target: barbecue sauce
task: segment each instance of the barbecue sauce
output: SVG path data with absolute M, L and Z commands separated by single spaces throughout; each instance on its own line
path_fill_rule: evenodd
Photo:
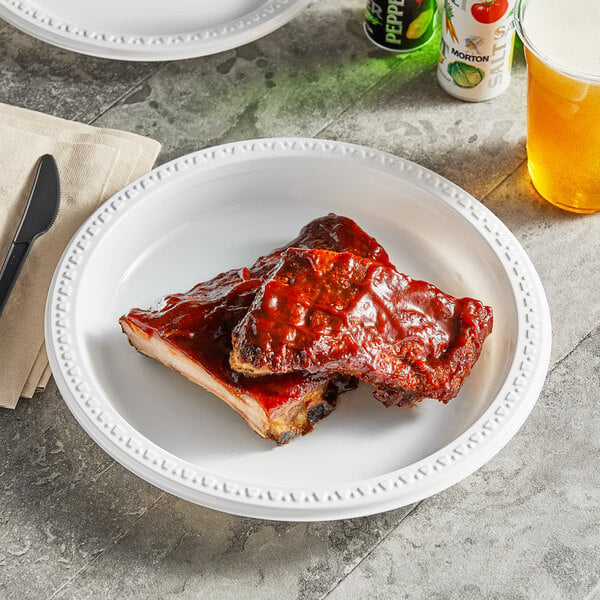
M 479 355 L 484 340 L 492 329 L 492 310 L 477 300 L 469 298 L 457 299 L 444 293 L 431 284 L 413 279 L 377 262 L 350 254 L 318 250 L 293 249 L 286 251 L 271 279 L 262 286 L 251 308 L 233 332 L 234 353 L 230 360 L 235 369 L 248 373 L 344 373 L 355 376 L 379 388 L 375 395 L 387 404 L 409 404 L 423 397 L 433 397 L 445 402 L 456 395 Z
M 199 363 L 217 379 L 239 396 L 249 395 L 261 405 L 267 413 L 291 400 L 299 399 L 326 385 L 325 399 L 334 407 L 338 394 L 355 388 L 357 383 L 354 377 L 343 375 L 296 373 L 258 377 L 247 377 L 231 369 L 228 358 L 232 350 L 231 332 L 247 312 L 259 289 L 277 266 L 283 253 L 289 248 L 323 248 L 335 251 L 349 251 L 391 266 L 387 253 L 377 241 L 366 233 L 351 219 L 333 214 L 309 222 L 296 238 L 285 246 L 257 259 L 252 267 L 232 270 L 220 274 L 208 281 L 199 284 L 186 293 L 167 296 L 150 310 L 134 309 L 125 316 L 149 335 L 158 335 L 182 351 L 191 359 Z

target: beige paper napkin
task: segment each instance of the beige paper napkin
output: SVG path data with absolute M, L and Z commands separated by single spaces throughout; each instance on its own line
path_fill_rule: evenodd
M 61 206 L 57 220 L 51 230 L 35 242 L 0 319 L 0 407 L 14 408 L 20 396 L 31 397 L 35 391 L 45 386 L 50 376 L 44 345 L 43 330 L 45 298 L 55 266 L 69 240 L 81 224 L 101 203 L 127 184 L 151 169 L 160 149 L 158 142 L 131 133 L 97 128 L 0 103 L 0 258 L 5 255 L 23 210 L 35 166 L 40 156 L 48 152 L 56 157 L 61 181 Z

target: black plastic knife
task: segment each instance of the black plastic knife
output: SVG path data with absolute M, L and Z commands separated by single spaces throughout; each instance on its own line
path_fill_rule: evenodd
M 23 264 L 35 239 L 50 229 L 56 219 L 60 203 L 60 189 L 57 165 L 53 156 L 46 154 L 40 158 L 35 173 L 33 183 L 24 212 L 9 250 L 0 270 L 0 315 L 6 303 Z

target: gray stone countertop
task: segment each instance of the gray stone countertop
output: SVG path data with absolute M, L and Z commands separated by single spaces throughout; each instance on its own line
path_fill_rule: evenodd
M 131 63 L 98 59 L 58 49 L 31 38 L 0 21 L 0 101 L 88 123 L 132 131 L 155 138 L 164 145 L 158 164 L 188 152 L 228 141 L 275 136 L 316 137 L 358 143 L 406 157 L 440 173 L 476 196 L 512 230 L 532 259 L 544 285 L 552 313 L 553 347 L 547 382 L 531 415 L 513 440 L 480 470 L 447 490 L 411 506 L 368 517 L 334 522 L 302 523 L 264 521 L 225 514 L 188 503 L 144 482 L 108 457 L 78 426 L 53 383 L 31 400 L 22 400 L 14 411 L 0 409 L 0 599 L 285 598 L 344 600 L 351 598 L 599 600 L 600 596 L 600 311 L 600 216 L 577 216 L 559 211 L 541 200 L 529 181 L 526 165 L 526 76 L 522 48 L 516 48 L 511 89 L 491 102 L 471 104 L 447 96 L 436 83 L 437 41 L 405 58 L 376 49 L 362 33 L 364 0 L 319 0 L 278 31 L 245 46 L 208 57 L 161 63 Z

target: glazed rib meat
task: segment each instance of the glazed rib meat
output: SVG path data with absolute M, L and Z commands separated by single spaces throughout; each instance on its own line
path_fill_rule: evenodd
M 343 373 L 357 377 L 375 386 L 375 396 L 387 405 L 410 405 L 427 396 L 445 402 L 455 396 L 481 352 L 483 341 L 492 330 L 492 309 L 471 298 L 457 299 L 442 292 L 431 284 L 413 279 L 386 265 L 348 253 L 314 250 L 289 249 L 282 255 L 280 263 L 258 293 L 250 309 L 233 331 L 233 350 L 229 361 L 234 369 L 250 376 L 304 371 L 311 373 Z
M 256 260 L 252 267 L 230 270 L 196 286 L 186 293 L 168 295 L 150 310 L 133 309 L 119 321 L 131 344 L 140 352 L 165 364 L 211 392 L 226 402 L 240 414 L 257 434 L 281 444 L 310 431 L 316 422 L 329 414 L 335 407 L 338 394 L 356 387 L 356 379 L 344 374 L 318 373 L 294 373 L 256 378 L 245 376 L 232 370 L 229 365 L 232 331 L 246 313 L 264 282 L 278 264 L 283 252 L 289 247 L 329 249 L 335 251 L 348 251 L 390 266 L 389 259 L 384 249 L 353 221 L 347 218 L 331 214 L 311 222 L 303 228 L 298 237 L 284 247 Z

